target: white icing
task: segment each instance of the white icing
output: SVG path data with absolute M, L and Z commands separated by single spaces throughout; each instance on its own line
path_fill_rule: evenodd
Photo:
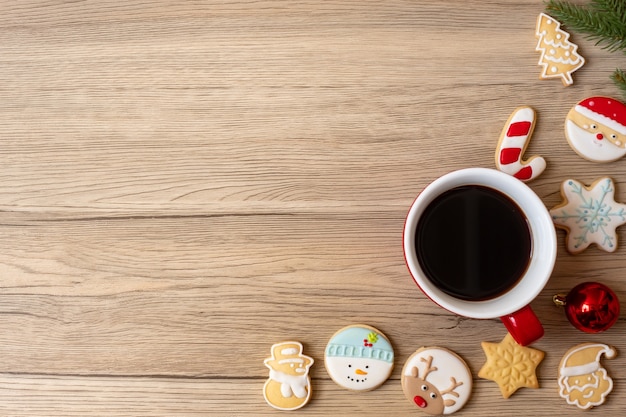
M 291 356 L 296 355 L 299 353 L 298 349 L 294 347 L 290 348 L 287 348 L 283 349 L 280 351 L 281 355 L 287 356 Z
M 304 398 L 308 396 L 308 392 L 309 380 L 307 375 L 301 375 L 295 376 L 286 374 L 282 372 L 271 369 L 269 376 L 271 380 L 281 383 L 281 393 L 283 397 L 288 398 L 293 395 L 299 398 Z
M 279 364 L 292 363 L 304 363 L 304 360 L 301 358 L 289 358 L 285 359 L 282 359 L 278 361 Z
M 393 363 L 376 359 L 368 358 L 361 358 L 339 357 L 326 356 L 325 361 L 325 365 L 328 372 L 331 377 L 338 385 L 351 390 L 370 390 L 380 385 L 386 381 L 390 375 L 393 367 Z
M 586 364 L 576 366 L 566 367 L 562 367 L 560 370 L 561 375 L 568 376 L 587 374 L 594 372 L 599 369 L 600 365 L 598 362 L 594 362 Z
M 444 414 L 451 414 L 461 409 L 470 398 L 472 389 L 472 376 L 465 362 L 457 355 L 446 349 L 433 347 L 421 350 L 413 354 L 406 362 L 403 369 L 403 375 L 411 378 L 411 371 L 413 367 L 417 367 L 419 371 L 418 376 L 420 379 L 426 372 L 426 368 L 427 364 L 422 359 L 427 360 L 432 356 L 431 367 L 436 367 L 438 370 L 430 372 L 427 376 L 426 381 L 436 387 L 439 391 L 443 391 L 450 387 L 452 376 L 457 382 L 463 384 L 453 389 L 458 395 L 458 397 L 448 394 L 444 395 L 444 399 L 455 399 L 455 404 L 444 407 Z
M 575 65 L 580 61 L 580 57 L 579 56 L 574 59 L 569 59 L 559 58 L 550 56 L 546 56 L 543 58 L 547 61 L 557 64 Z
M 601 162 L 607 162 L 614 161 L 621 158 L 626 155 L 626 148 L 620 147 L 606 139 L 598 140 L 595 132 L 588 132 L 577 125 L 569 118 L 566 122 L 566 126 L 565 130 L 567 139 L 571 147 L 581 156 L 592 161 Z
M 555 41 L 554 40 L 544 39 L 543 42 L 548 46 L 550 46 L 558 49 L 562 48 L 563 49 L 567 49 L 569 48 L 569 44 Z

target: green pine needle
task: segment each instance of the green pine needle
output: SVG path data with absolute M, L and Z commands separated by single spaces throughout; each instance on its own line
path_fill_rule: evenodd
M 588 39 L 596 41 L 596 44 L 612 52 L 620 50 L 626 50 L 626 3 L 622 0 L 592 0 L 588 6 L 575 5 L 561 0 L 549 0 L 546 4 L 546 12 L 560 22 L 569 29 L 586 34 Z
M 587 39 L 596 41 L 596 45 L 600 45 L 611 52 L 622 51 L 626 54 L 626 0 L 591 0 L 588 6 L 575 5 L 562 0 L 547 0 L 546 5 L 546 12 L 569 29 L 586 35 Z M 616 68 L 611 77 L 616 86 L 621 90 L 623 95 L 626 96 L 626 72 Z
M 626 95 L 626 73 L 622 70 L 617 68 L 611 76 L 611 78 L 614 82 L 617 87 L 621 90 L 624 95 Z

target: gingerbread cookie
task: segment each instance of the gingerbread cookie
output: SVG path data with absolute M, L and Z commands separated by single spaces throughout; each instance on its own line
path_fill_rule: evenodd
M 569 41 L 570 34 L 560 29 L 560 23 L 553 18 L 546 14 L 541 13 L 537 19 L 536 30 L 536 37 L 539 39 L 535 50 L 541 53 L 538 65 L 542 66 L 542 72 L 539 79 L 561 78 L 565 87 L 573 84 L 572 73 L 582 67 L 585 61 L 583 57 L 577 53 L 577 45 Z
M 535 111 L 530 107 L 524 106 L 516 109 L 511 115 L 507 121 L 501 134 L 496 148 L 495 161 L 498 169 L 523 181 L 529 181 L 535 178 L 543 172 L 546 167 L 546 163 L 544 159 L 538 156 L 533 156 L 526 160 L 522 160 L 523 153 L 528 145 L 535 125 Z
M 583 343 L 568 350 L 560 362 L 558 383 L 560 388 L 559 395 L 566 400 L 568 404 L 577 406 L 582 409 L 586 409 L 603 404 L 608 394 L 612 391 L 613 383 L 607 372 L 600 363 L 600 359 L 603 354 L 610 359 L 616 356 L 615 348 L 604 344 L 594 343 Z
M 590 161 L 597 162 L 610 162 L 621 158 L 626 155 L 626 105 L 619 101 L 608 97 L 590 97 L 579 102 L 568 113 L 565 124 L 565 134 L 570 147 L 580 156 Z
M 311 382 L 308 373 L 309 369 L 315 361 L 312 358 L 302 354 L 303 347 L 301 343 L 292 341 L 275 344 L 271 347 L 272 356 L 264 361 L 265 365 L 270 369 L 269 378 L 264 385 L 264 398 L 269 405 L 280 410 L 294 410 L 303 407 L 309 400 L 311 396 Z
M 455 353 L 444 348 L 436 347 L 422 347 L 410 356 L 403 367 L 401 381 L 403 392 L 409 401 L 423 411 L 432 415 L 451 414 L 461 409 L 470 398 L 472 389 L 472 374 L 464 360 Z
M 364 325 L 350 325 L 340 330 L 332 336 L 325 350 L 325 367 L 331 378 L 340 386 L 352 390 L 365 391 L 374 389 L 383 384 L 391 374 L 394 364 L 394 351 L 388 339 L 378 330 L 372 327 Z
M 504 398 L 508 398 L 521 387 L 538 388 L 539 384 L 536 375 L 536 368 L 543 359 L 545 354 L 539 350 L 517 344 L 508 332 L 504 339 L 499 343 L 482 342 L 481 345 L 487 357 L 487 361 L 478 374 L 479 377 L 495 381 L 498 385 Z
M 550 210 L 551 216 L 556 227 L 566 230 L 566 246 L 568 251 L 573 254 L 580 253 L 593 242 L 601 249 L 608 252 L 614 252 L 617 247 L 617 241 L 616 228 L 626 222 L 626 205 L 614 201 L 615 188 L 612 178 L 604 177 L 594 182 L 589 188 L 576 180 L 568 179 L 562 183 L 561 191 L 564 201 Z

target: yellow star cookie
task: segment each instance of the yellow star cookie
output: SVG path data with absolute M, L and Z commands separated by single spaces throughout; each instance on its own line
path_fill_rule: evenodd
M 499 343 L 482 342 L 481 345 L 487 357 L 487 361 L 478 374 L 479 377 L 495 381 L 499 386 L 502 394 L 504 398 L 508 398 L 518 389 L 522 387 L 535 388 L 539 387 L 538 381 L 535 372 L 537 367 L 544 357 L 545 353 L 539 350 L 527 347 L 523 347 L 515 342 L 511 335 L 507 333 L 504 339 Z

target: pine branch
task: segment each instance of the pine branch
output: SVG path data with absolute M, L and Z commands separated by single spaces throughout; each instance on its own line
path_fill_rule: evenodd
M 563 0 L 549 0 L 546 4 L 546 12 L 560 22 L 569 29 L 586 34 L 588 39 L 596 41 L 596 45 L 604 44 L 603 48 L 612 52 L 620 50 L 626 51 L 626 3 L 622 0 L 592 0 L 589 6 L 574 5 Z
M 597 45 L 603 44 L 603 48 L 612 52 L 619 51 L 626 53 L 626 0 L 591 0 L 588 6 L 575 5 L 562 0 L 547 0 L 546 5 L 546 12 L 569 29 L 588 35 L 586 39 L 595 40 Z M 626 96 L 626 72 L 616 68 L 611 77 L 616 86 L 621 90 L 623 95 Z
M 611 78 L 614 82 L 617 87 L 621 90 L 624 95 L 626 95 L 626 73 L 622 70 L 617 68 L 611 76 Z

